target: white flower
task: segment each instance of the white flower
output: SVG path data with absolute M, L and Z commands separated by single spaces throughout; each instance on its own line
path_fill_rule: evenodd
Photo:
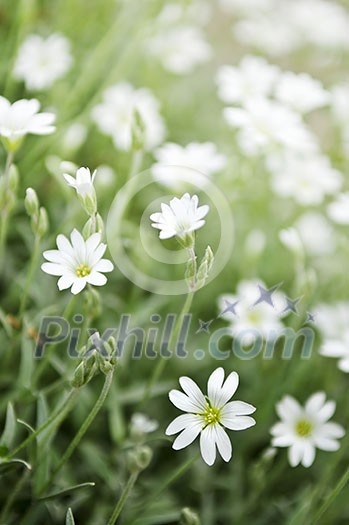
M 132 135 L 135 122 L 135 113 L 138 112 L 144 127 L 144 146 L 148 151 L 159 145 L 163 140 L 165 133 L 164 123 L 159 113 L 159 103 L 147 88 L 136 89 L 131 85 L 127 83 L 120 83 L 105 90 L 102 103 L 93 108 L 92 113 L 92 117 L 103 134 L 111 136 L 116 147 L 125 150 L 129 150 L 132 145 Z
M 164 68 L 172 73 L 181 74 L 185 74 L 191 72 L 196 66 L 209 60 L 212 55 L 212 50 L 210 45 L 205 41 L 203 33 L 201 29 L 197 27 L 188 25 L 179 25 L 161 32 L 149 40 L 148 45 L 149 52 L 159 60 Z
M 224 370 L 220 366 L 209 377 L 207 387 L 207 396 L 205 396 L 195 382 L 188 377 L 182 377 L 178 380 L 185 393 L 177 390 L 170 391 L 169 396 L 172 403 L 186 414 L 177 417 L 166 429 L 166 435 L 179 434 L 172 445 L 175 450 L 183 449 L 194 441 L 199 434 L 201 454 L 205 462 L 210 466 L 215 462 L 217 448 L 224 461 L 229 462 L 232 456 L 232 447 L 228 436 L 223 427 L 236 431 L 243 430 L 255 425 L 255 420 L 249 416 L 257 410 L 250 404 L 240 401 L 229 401 L 238 388 L 239 378 L 237 372 L 231 372 L 224 382 Z
M 38 113 L 40 106 L 39 100 L 34 99 L 28 100 L 24 99 L 16 101 L 12 104 L 5 98 L 0 95 L 0 134 L 9 146 L 15 149 L 25 135 L 30 134 L 45 135 L 55 132 L 55 127 L 52 125 L 55 119 L 55 115 L 51 113 Z
M 270 95 L 273 87 L 280 73 L 279 67 L 270 64 L 263 58 L 255 56 L 245 56 L 237 67 L 225 65 L 218 70 L 217 79 L 219 97 L 225 102 L 234 104 L 239 103 L 243 103 L 252 97 L 259 96 L 266 96 Z
M 271 184 L 274 192 L 283 197 L 292 197 L 297 202 L 302 205 L 311 205 L 320 204 L 324 199 L 326 195 L 336 193 L 341 187 L 343 178 L 341 173 L 333 169 L 328 158 L 320 155 L 312 155 L 304 157 L 293 155 L 287 155 L 277 159 L 272 159 L 269 163 L 269 167 L 273 174 Z
M 149 418 L 146 414 L 140 413 L 133 413 L 131 420 L 131 432 L 138 434 L 142 434 L 151 433 L 155 431 L 158 427 L 158 422 L 154 420 Z
M 339 359 L 338 364 L 338 368 L 345 373 L 349 373 L 349 330 L 347 330 L 344 335 L 340 338 L 330 339 L 325 340 L 320 348 L 319 352 L 322 356 L 335 358 Z
M 81 167 L 77 170 L 75 178 L 69 174 L 65 173 L 63 175 L 68 185 L 76 189 L 77 194 L 79 194 L 82 198 L 86 195 L 90 196 L 95 194 L 94 186 L 93 185 L 96 174 L 96 170 L 93 172 L 92 177 L 89 168 Z
M 327 213 L 331 220 L 336 223 L 345 225 L 349 224 L 349 192 L 343 193 L 337 196 L 336 200 L 329 204 L 327 208 Z
M 88 132 L 87 128 L 84 124 L 76 122 L 72 122 L 66 130 L 62 140 L 62 143 L 64 150 L 70 153 L 75 151 L 85 142 Z
M 150 216 L 150 220 L 153 221 L 152 227 L 161 230 L 159 235 L 160 239 L 168 239 L 177 235 L 180 239 L 184 239 L 188 233 L 189 234 L 202 227 L 206 223 L 203 219 L 207 214 L 209 210 L 209 205 L 198 206 L 198 199 L 197 194 L 191 197 L 187 192 L 179 199 L 175 197 L 170 201 L 169 205 L 162 203 L 161 208 L 162 212 L 154 213 Z
M 107 279 L 102 273 L 113 271 L 113 265 L 108 259 L 102 259 L 104 253 L 106 249 L 106 245 L 100 242 L 102 236 L 98 233 L 93 234 L 85 241 L 80 233 L 75 228 L 70 236 L 71 242 L 63 234 L 57 235 L 57 244 L 58 250 L 49 250 L 44 252 L 43 255 L 48 262 L 43 263 L 41 267 L 43 271 L 51 275 L 61 276 L 57 284 L 60 291 L 71 287 L 71 292 L 76 295 L 83 290 L 87 284 L 98 286 L 106 285 Z
M 260 302 L 255 305 L 260 297 L 259 285 L 266 289 L 268 289 L 264 282 L 257 280 L 243 280 L 237 285 L 237 294 L 224 294 L 219 297 L 218 302 L 221 317 L 229 322 L 232 336 L 240 339 L 242 345 L 247 345 L 252 344 L 255 340 L 257 336 L 266 337 L 277 335 L 284 328 L 280 318 L 283 316 L 284 302 L 283 295 L 276 290 L 272 295 L 273 306 L 265 302 Z M 229 307 L 235 304 L 234 311 Z
M 305 73 L 296 74 L 290 71 L 283 73 L 280 78 L 276 87 L 275 96 L 281 102 L 289 106 L 293 109 L 303 114 L 324 106 L 330 102 L 330 94 L 323 87 L 320 81 L 313 78 L 309 75 Z
M 244 153 L 251 156 L 269 152 L 279 148 L 281 151 L 304 152 L 309 153 L 317 150 L 316 140 L 310 131 L 303 122 L 299 114 L 285 107 L 279 103 L 262 98 L 254 98 L 247 101 L 244 108 L 224 108 L 224 114 L 225 118 L 229 125 L 239 130 L 238 137 L 239 146 Z
M 314 461 L 316 448 L 327 451 L 335 451 L 339 449 L 340 445 L 337 440 L 345 435 L 343 427 L 336 423 L 328 422 L 335 412 L 335 402 L 331 401 L 326 401 L 326 396 L 324 392 L 319 392 L 312 395 L 307 401 L 304 408 L 291 396 L 285 396 L 276 406 L 277 413 L 281 420 L 270 429 L 273 436 L 272 445 L 276 447 L 289 447 L 288 455 L 290 464 L 293 468 L 301 463 L 305 467 L 310 467 Z
M 302 241 L 305 251 L 310 255 L 315 256 L 319 256 L 332 253 L 334 252 L 336 245 L 334 232 L 327 220 L 321 213 L 315 212 L 307 212 L 299 217 L 294 225 L 298 232 Z
M 187 178 L 191 180 L 191 184 L 195 184 L 195 173 L 191 170 L 196 170 L 201 173 L 210 176 L 215 173 L 221 171 L 225 166 L 227 161 L 225 156 L 219 153 L 215 144 L 210 142 L 201 143 L 191 142 L 187 146 L 183 146 L 173 143 L 168 143 L 157 149 L 153 154 L 158 162 L 152 167 L 152 171 L 156 180 L 168 186 L 173 187 L 181 186 L 178 176 L 178 166 L 182 167 L 181 174 L 183 176 L 185 172 L 185 168 L 189 168 Z M 201 184 L 203 179 L 200 179 Z
M 303 252 L 303 247 L 301 239 L 296 229 L 292 227 L 284 229 L 279 232 L 279 238 L 283 245 L 294 254 L 297 256 L 302 256 Z
M 13 74 L 16 79 L 24 80 L 27 90 L 41 90 L 49 88 L 53 85 L 55 81 L 64 76 L 70 68 L 72 64 L 72 57 L 70 53 L 70 44 L 68 39 L 59 34 L 52 34 L 46 40 L 38 35 L 29 35 L 20 47 L 14 68 Z

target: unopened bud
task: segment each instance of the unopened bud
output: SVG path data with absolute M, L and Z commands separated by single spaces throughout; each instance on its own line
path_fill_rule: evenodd
M 200 525 L 200 520 L 198 514 L 193 511 L 189 508 L 187 507 L 182 509 L 180 517 L 180 525 Z
M 39 203 L 37 195 L 34 189 L 30 188 L 27 188 L 26 192 L 26 196 L 24 202 L 27 213 L 30 216 L 37 215 L 39 211 Z
M 128 467 L 131 472 L 139 472 L 146 469 L 149 465 L 152 459 L 153 454 L 151 449 L 147 446 L 139 446 L 133 450 L 128 453 Z

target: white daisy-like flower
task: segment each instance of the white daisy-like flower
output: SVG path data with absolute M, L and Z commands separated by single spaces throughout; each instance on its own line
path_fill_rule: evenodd
M 339 224 L 345 225 L 349 224 L 349 192 L 343 193 L 338 195 L 336 199 L 327 206 L 327 213 L 330 219 L 336 223 Z
M 270 95 L 273 88 L 280 74 L 280 69 L 276 66 L 269 64 L 266 60 L 261 57 L 248 55 L 243 58 L 238 67 L 226 65 L 222 66 L 218 71 L 217 77 L 218 91 L 219 96 L 224 102 L 235 104 L 244 102 L 252 97 L 260 96 L 264 97 Z
M 137 412 L 132 415 L 131 422 L 130 427 L 131 425 L 131 432 L 140 435 L 154 432 L 158 427 L 159 425 L 157 421 L 149 418 L 146 414 Z
M 55 114 L 46 112 L 39 114 L 40 105 L 39 101 L 35 99 L 25 100 L 27 99 L 18 100 L 12 104 L 5 98 L 0 95 L 0 135 L 11 149 L 15 149 L 19 144 L 25 135 L 30 134 L 43 135 L 52 134 L 55 130 L 53 124 L 55 120 Z
M 191 196 L 186 192 L 180 199 L 176 197 L 171 200 L 169 205 L 161 203 L 161 212 L 154 213 L 150 216 L 150 220 L 153 221 L 152 227 L 160 230 L 159 239 L 168 239 L 176 236 L 183 240 L 189 234 L 202 227 L 205 223 L 204 217 L 206 216 L 209 210 L 209 205 L 198 206 L 199 201 L 197 195 Z
M 232 127 L 238 130 L 238 140 L 241 150 L 246 154 L 250 156 L 261 154 L 266 154 L 271 151 L 280 150 L 280 151 L 306 153 L 317 151 L 318 147 L 314 136 L 302 120 L 299 114 L 279 103 L 263 98 L 250 98 L 245 104 L 245 108 L 236 108 L 230 107 L 224 109 L 224 116 L 228 124 Z
M 333 339 L 326 339 L 320 348 L 319 352 L 322 356 L 334 358 L 338 359 L 338 368 L 345 373 L 349 373 L 349 330 L 346 330 L 342 337 L 337 337 Z
M 113 271 L 114 266 L 108 259 L 102 259 L 106 249 L 106 245 L 100 242 L 101 238 L 100 233 L 94 233 L 85 241 L 80 233 L 75 228 L 70 236 L 70 241 L 62 234 L 58 235 L 56 241 L 58 250 L 49 250 L 44 252 L 43 255 L 48 262 L 43 263 L 41 267 L 43 271 L 51 275 L 60 276 L 57 284 L 60 291 L 71 287 L 71 292 L 75 295 L 82 291 L 87 284 L 98 286 L 102 286 L 107 283 L 107 278 L 102 274 Z
M 326 196 L 336 193 L 341 187 L 343 180 L 343 175 L 332 167 L 328 158 L 321 155 L 310 155 L 305 157 L 291 154 L 276 158 L 269 158 L 269 167 L 273 174 L 271 185 L 274 192 L 283 197 L 291 197 L 297 202 L 302 205 L 313 205 L 322 203 Z
M 330 93 L 324 89 L 320 81 L 316 80 L 306 73 L 297 74 L 290 71 L 282 73 L 276 87 L 275 94 L 276 99 L 300 113 L 304 114 L 329 104 L 330 100 Z
M 176 74 L 185 74 L 189 73 L 197 66 L 209 60 L 212 55 L 212 51 L 211 47 L 205 39 L 202 30 L 198 27 L 187 25 L 179 25 L 160 32 L 148 41 L 148 49 L 150 54 L 158 59 L 166 70 Z
M 127 83 L 120 83 L 105 90 L 102 103 L 93 108 L 92 113 L 92 117 L 102 133 L 111 136 L 116 147 L 123 150 L 129 150 L 132 145 L 132 140 L 133 128 L 135 124 L 135 115 L 137 111 L 144 127 L 144 145 L 147 150 L 150 150 L 157 146 L 163 141 L 165 134 L 165 129 L 163 121 L 159 113 L 159 103 L 150 91 L 146 88 L 136 89 L 131 85 Z
M 285 396 L 276 406 L 277 413 L 281 420 L 271 428 L 271 433 L 273 437 L 272 444 L 275 447 L 289 447 L 288 455 L 290 464 L 293 468 L 301 463 L 305 467 L 310 467 L 313 463 L 315 458 L 316 448 L 326 451 L 335 451 L 339 449 L 340 445 L 337 440 L 344 436 L 345 432 L 342 426 L 329 420 L 333 415 L 335 411 L 336 405 L 334 401 L 326 401 L 326 396 L 324 392 L 319 392 L 312 395 L 307 401 L 304 407 L 299 404 L 292 396 Z
M 28 90 L 37 91 L 49 88 L 60 78 L 64 76 L 70 69 L 73 61 L 70 51 L 70 43 L 67 38 L 59 34 L 52 34 L 46 40 L 38 35 L 29 35 L 20 47 L 14 68 L 13 75 L 16 79 L 25 81 L 25 85 Z
M 181 187 L 182 183 L 178 178 L 178 167 L 182 168 L 180 171 L 181 176 L 185 175 L 185 168 L 189 168 L 187 175 L 191 182 L 191 184 L 195 184 L 195 173 L 191 170 L 196 170 L 202 174 L 210 176 L 222 170 L 226 165 L 227 161 L 226 157 L 218 152 L 215 144 L 210 142 L 201 143 L 193 142 L 185 146 L 173 143 L 167 143 L 155 150 L 154 155 L 157 161 L 152 168 L 153 175 L 156 180 L 169 187 Z M 200 181 L 202 184 L 202 177 Z
M 344 372 L 349 373 L 349 301 L 341 301 L 333 304 L 322 304 L 318 305 L 313 309 L 316 313 L 316 326 L 322 335 L 323 341 L 320 347 L 319 352 L 322 356 L 335 358 L 339 359 L 338 364 L 338 368 Z
M 265 301 L 257 302 L 261 296 L 260 290 L 260 286 L 266 290 L 268 289 L 264 282 L 259 280 L 244 280 L 239 282 L 237 287 L 236 294 L 225 294 L 220 296 L 218 300 L 218 305 L 221 317 L 230 323 L 230 330 L 233 337 L 240 339 L 242 345 L 247 345 L 252 344 L 255 340 L 257 336 L 265 337 L 274 336 L 281 332 L 284 328 L 281 318 L 286 314 L 283 311 L 285 306 L 283 293 L 276 291 L 273 292 L 271 298 L 272 305 Z
M 177 417 L 166 429 L 166 435 L 173 435 L 179 433 L 173 444 L 174 450 L 180 450 L 191 444 L 200 434 L 200 449 L 203 460 L 210 466 L 214 464 L 216 457 L 216 447 L 224 461 L 229 462 L 232 456 L 232 446 L 229 438 L 224 428 L 237 431 L 244 430 L 255 425 L 255 421 L 250 415 L 256 411 L 255 407 L 242 401 L 229 401 L 237 390 L 239 382 L 239 375 L 235 372 L 230 373 L 224 382 L 225 370 L 221 367 L 215 370 L 209 377 L 207 387 L 207 395 L 204 395 L 196 383 L 188 377 L 181 377 L 179 381 L 184 393 L 177 390 L 170 391 L 169 396 L 172 403 L 186 414 Z

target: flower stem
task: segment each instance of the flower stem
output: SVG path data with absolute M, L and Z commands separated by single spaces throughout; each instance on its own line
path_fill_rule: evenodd
M 104 403 L 108 394 L 112 382 L 114 370 L 112 370 L 106 375 L 104 384 L 101 393 L 94 406 L 65 452 L 62 457 L 52 474 L 51 477 L 47 483 L 42 489 L 40 493 L 44 492 L 49 486 L 53 481 L 56 476 L 65 463 L 69 459 L 80 442 L 82 438 L 94 420 Z
M 338 483 L 325 500 L 316 513 L 314 518 L 310 523 L 314 525 L 318 524 L 320 519 L 327 510 L 338 496 L 345 487 L 349 480 L 349 467 L 347 469 L 341 478 Z
M 36 267 L 39 254 L 40 240 L 40 236 L 36 233 L 35 237 L 33 250 L 30 264 L 26 279 L 26 281 L 21 300 L 20 304 L 19 317 L 22 318 L 24 313 L 28 296 L 30 289 L 30 287 Z
M 140 472 L 136 472 L 131 474 L 127 482 L 119 500 L 115 508 L 111 517 L 108 522 L 108 525 L 114 525 L 122 510 L 131 491 L 138 477 L 139 473 Z
M 194 291 L 187 293 L 186 299 L 176 323 L 176 324 L 170 338 L 168 345 L 170 349 L 177 337 L 185 315 L 189 312 L 194 296 L 195 292 Z M 147 385 L 145 391 L 142 402 L 142 405 L 146 403 L 149 399 L 151 395 L 154 385 L 164 370 L 167 360 L 163 359 L 159 359 L 155 367 Z
M 16 449 L 6 456 L 5 460 L 11 459 L 19 452 L 28 445 L 40 434 L 49 427 L 53 423 L 59 424 L 61 420 L 61 415 L 66 414 L 69 410 L 71 405 L 77 394 L 80 390 L 73 388 L 68 395 L 64 400 L 56 411 L 47 419 L 45 423 L 26 438 L 21 444 L 16 447 Z
M 5 256 L 5 249 L 8 227 L 9 213 L 9 209 L 6 202 L 1 213 L 0 238 L 0 268 L 2 268 Z M 3 187 L 5 201 L 7 199 L 7 194 L 9 187 L 9 177 L 10 171 L 13 161 L 14 155 L 14 151 L 9 151 L 7 155 L 6 163 L 3 178 L 4 176 L 4 189 Z

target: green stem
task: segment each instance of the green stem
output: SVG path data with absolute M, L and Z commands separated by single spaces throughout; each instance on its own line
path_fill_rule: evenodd
M 73 453 L 75 449 L 78 445 L 86 432 L 94 420 L 104 403 L 108 394 L 112 382 L 114 370 L 112 370 L 106 375 L 104 384 L 101 393 L 94 406 L 65 452 L 62 457 L 52 474 L 51 477 L 45 486 L 41 490 L 40 494 L 46 490 L 53 481 L 56 476 L 60 470 Z
M 9 214 L 9 210 L 8 206 L 6 202 L 1 213 L 0 238 L 0 268 L 2 268 L 4 260 L 5 253 L 5 249 L 8 227 Z M 9 185 L 9 176 L 12 163 L 13 163 L 14 153 L 13 151 L 9 151 L 7 155 L 6 163 L 3 178 L 4 176 L 4 187 L 3 189 L 5 201 L 7 200 L 7 196 Z
M 187 294 L 186 299 L 176 323 L 176 324 L 170 338 L 169 345 L 168 344 L 170 350 L 177 337 L 185 315 L 189 312 L 194 296 L 195 292 L 193 291 Z M 167 360 L 163 359 L 159 359 L 155 367 L 148 383 L 146 387 L 142 402 L 142 405 L 146 403 L 149 399 L 151 395 L 154 385 L 164 370 Z
M 21 300 L 20 304 L 19 317 L 22 318 L 24 313 L 28 296 L 30 289 L 30 287 L 36 267 L 39 254 L 40 242 L 40 236 L 36 233 L 35 237 L 33 250 L 30 264 L 26 279 L 26 281 Z
M 65 399 L 61 404 L 57 410 L 50 416 L 44 424 L 26 438 L 21 444 L 16 447 L 16 449 L 6 456 L 5 460 L 12 459 L 15 455 L 32 442 L 32 441 L 52 424 L 55 422 L 60 423 L 61 419 L 60 417 L 62 413 L 66 413 L 68 406 L 70 409 L 70 405 L 79 391 L 77 388 L 73 388 Z
M 327 510 L 345 487 L 349 480 L 349 467 L 341 478 L 338 483 L 329 495 L 316 513 L 314 518 L 311 523 L 315 525 L 318 523 L 320 519 Z
M 114 525 L 122 510 L 131 491 L 138 477 L 139 473 L 140 472 L 134 472 L 136 473 L 132 473 L 127 482 L 119 500 L 115 508 L 111 517 L 108 522 L 108 525 Z
M 17 496 L 20 492 L 29 475 L 29 471 L 25 469 L 25 471 L 15 484 L 14 488 L 12 488 L 9 496 L 2 510 L 0 517 L 0 523 L 5 523 L 7 519 L 8 514 L 13 504 L 16 500 Z

